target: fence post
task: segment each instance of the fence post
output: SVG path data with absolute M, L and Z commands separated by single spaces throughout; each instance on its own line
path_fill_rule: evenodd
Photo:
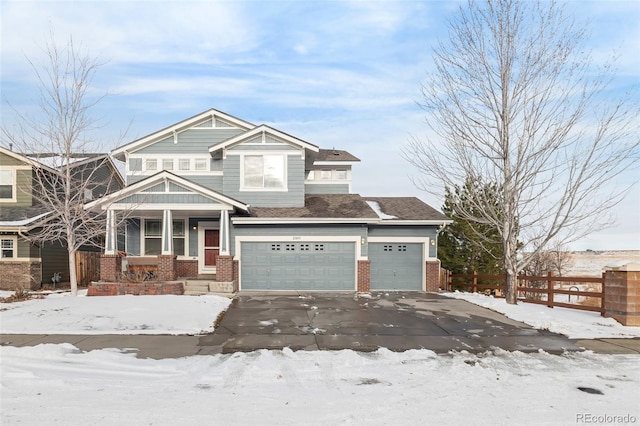
M 553 271 L 549 271 L 547 275 L 547 306 L 553 309 L 554 305 L 554 281 L 552 281 L 552 277 L 554 276 L 554 272 Z
M 600 312 L 602 317 L 605 317 L 605 283 L 606 271 L 602 273 L 601 293 L 601 308 Z
M 472 287 L 472 291 L 473 293 L 477 293 L 477 271 L 474 270 L 473 275 Z

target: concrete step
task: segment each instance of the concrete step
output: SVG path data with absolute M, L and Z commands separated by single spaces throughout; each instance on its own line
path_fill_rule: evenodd
M 233 293 L 233 283 L 223 283 L 212 280 L 185 280 L 185 294 L 197 294 L 220 293 Z

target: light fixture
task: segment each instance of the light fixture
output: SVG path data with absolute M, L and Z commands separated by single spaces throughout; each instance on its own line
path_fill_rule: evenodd
M 435 246 L 436 245 L 436 241 L 433 239 L 431 239 L 430 242 L 431 246 Z

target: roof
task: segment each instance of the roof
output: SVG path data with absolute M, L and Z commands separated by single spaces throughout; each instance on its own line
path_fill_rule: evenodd
M 256 136 L 260 134 L 267 134 L 311 151 L 318 151 L 318 147 L 313 144 L 266 125 L 263 124 L 253 128 L 210 147 L 209 152 L 215 152 Z
M 364 200 L 378 203 L 381 212 L 388 217 L 381 218 L 392 221 L 395 220 L 423 220 L 451 222 L 446 216 L 417 198 L 415 197 L 365 197 Z
M 268 218 L 315 218 L 322 219 L 329 218 L 352 219 L 378 219 L 376 213 L 369 207 L 361 196 L 357 194 L 309 194 L 305 196 L 305 207 L 284 207 L 280 208 L 272 207 L 252 207 L 251 212 L 251 217 Z
M 360 159 L 348 152 L 343 150 L 329 149 L 319 149 L 318 153 L 307 153 L 305 160 L 305 166 L 308 171 L 312 165 L 332 165 L 342 163 L 347 163 L 360 162 Z
M 213 117 L 218 117 L 235 125 L 242 129 L 248 130 L 254 128 L 255 125 L 247 121 L 238 118 L 215 109 L 211 108 L 198 114 L 145 136 L 137 139 L 129 143 L 115 149 L 110 153 L 117 159 L 123 161 L 125 152 L 135 150 L 157 141 L 175 132 L 179 132 L 192 127 Z
M 30 206 L 6 208 L 0 208 L 0 228 L 15 228 L 28 229 L 36 225 L 38 220 L 50 214 L 50 209 L 42 205 L 38 205 L 34 206 Z

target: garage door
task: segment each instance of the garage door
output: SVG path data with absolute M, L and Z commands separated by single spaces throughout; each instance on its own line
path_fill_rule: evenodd
M 353 291 L 355 287 L 355 243 L 335 242 L 319 242 L 290 243 L 286 242 L 241 242 L 241 266 L 240 289 L 245 290 L 340 290 Z
M 368 254 L 370 262 L 370 288 L 373 290 L 415 290 L 419 291 L 423 290 L 422 284 L 423 280 L 423 244 L 416 243 L 412 244 L 384 243 L 370 243 L 368 247 Z

